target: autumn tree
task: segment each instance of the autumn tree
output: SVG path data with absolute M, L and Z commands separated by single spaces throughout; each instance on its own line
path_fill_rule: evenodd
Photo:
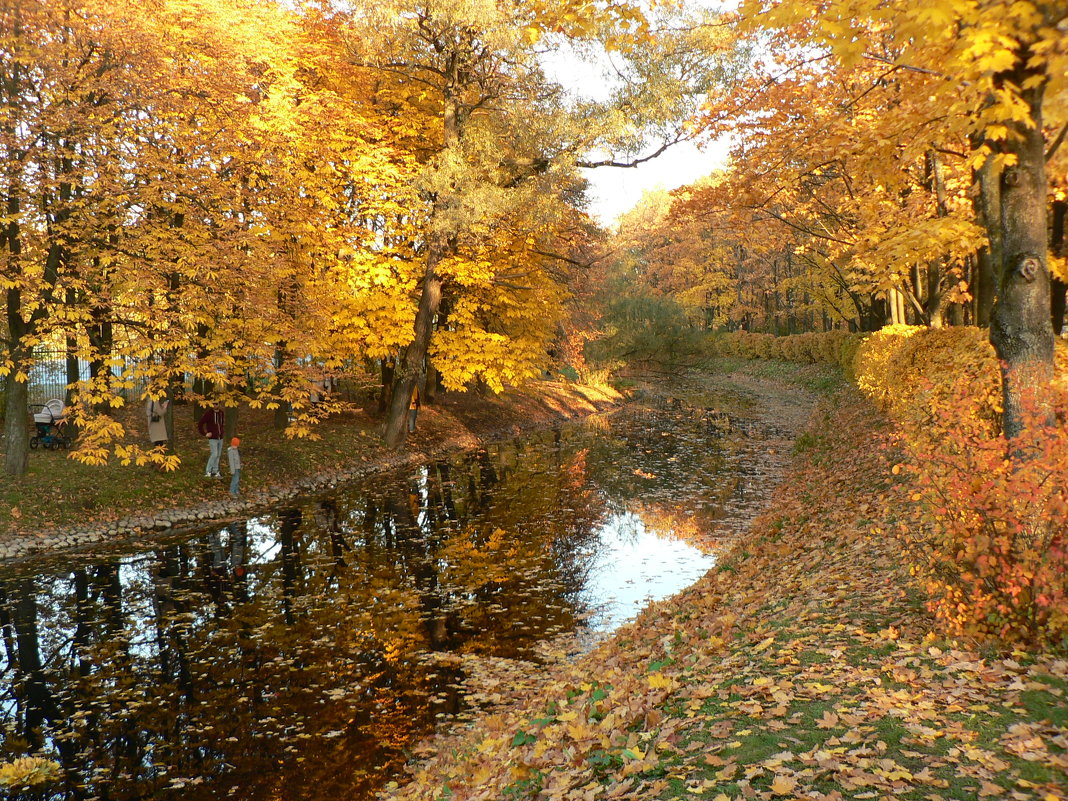
M 430 356 L 453 387 L 477 376 L 495 388 L 533 373 L 544 359 L 544 344 L 555 329 L 569 255 L 558 232 L 574 225 L 571 209 L 582 201 L 575 166 L 626 165 L 646 157 L 636 154 L 656 138 L 649 157 L 680 138 L 680 109 L 690 101 L 682 96 L 706 76 L 696 66 L 709 60 L 707 51 L 683 48 L 672 58 L 669 35 L 659 44 L 648 34 L 649 22 L 636 5 L 618 1 L 598 10 L 586 4 L 465 2 L 385 5 L 349 15 L 355 61 L 407 88 L 406 109 L 436 115 L 436 132 L 421 155 L 425 168 L 420 184 L 428 221 L 418 244 L 425 265 L 412 339 L 399 353 L 386 429 L 386 441 L 395 446 L 403 441 L 405 412 L 413 388 L 423 385 Z M 626 65 L 617 91 L 605 103 L 570 101 L 545 75 L 538 51 L 565 41 L 612 49 Z
M 1005 431 L 1011 437 L 1021 429 L 1020 403 L 1024 394 L 1047 383 L 1053 371 L 1047 236 L 1047 182 L 1045 165 L 1062 139 L 1055 133 L 1063 127 L 1068 59 L 1063 30 L 1066 23 L 1056 4 L 994 0 L 936 3 L 900 2 L 878 7 L 847 0 L 828 2 L 815 10 L 806 3 L 750 1 L 741 7 L 748 31 L 772 31 L 772 41 L 793 43 L 792 56 L 824 61 L 854 77 L 882 69 L 880 78 L 869 81 L 869 93 L 891 89 L 896 97 L 882 109 L 883 119 L 898 124 L 899 135 L 887 140 L 914 161 L 927 156 L 930 182 L 939 203 L 937 164 L 942 155 L 954 155 L 975 171 L 980 224 L 987 239 L 997 299 L 991 320 L 991 339 L 1004 365 Z M 877 148 L 866 166 L 876 171 Z M 841 121 L 853 107 L 852 103 L 834 118 Z
M 250 9 L 220 2 L 207 9 L 192 1 L 175 0 L 144 12 L 103 0 L 79 5 L 21 3 L 5 10 L 6 57 L 5 190 L 9 211 L 5 231 L 9 371 L 7 471 L 14 476 L 26 470 L 26 377 L 33 362 L 33 348 L 49 338 L 66 339 L 71 356 L 89 362 L 90 378 L 75 381 L 73 419 L 80 423 L 78 458 L 97 463 L 116 453 L 122 459 L 175 461 L 124 442 L 124 429 L 106 411 L 125 402 L 128 389 L 146 382 L 152 396 L 166 394 L 190 376 L 195 390 L 212 393 L 233 406 L 241 400 L 284 409 L 292 434 L 306 434 L 329 405 L 310 406 L 310 388 L 323 373 L 396 347 L 411 321 L 410 304 L 394 288 L 408 280 L 408 245 L 382 237 L 383 221 L 407 215 L 412 158 L 396 148 L 399 132 L 368 101 L 375 90 L 353 74 L 340 41 L 315 18 L 270 5 Z

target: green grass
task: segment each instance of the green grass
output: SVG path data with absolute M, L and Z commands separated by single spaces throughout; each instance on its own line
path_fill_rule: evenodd
M 202 475 L 208 454 L 206 443 L 195 436 L 188 407 L 178 407 L 175 424 L 178 431 L 173 451 L 182 459 L 179 469 L 164 473 L 151 466 L 123 465 L 116 460 L 95 467 L 77 462 L 65 451 L 31 450 L 28 473 L 7 483 L 0 515 L 0 526 L 28 530 L 44 527 L 77 525 L 91 519 L 105 520 L 162 508 L 181 507 L 228 497 L 229 480 L 207 480 Z M 321 440 L 289 440 L 273 428 L 268 417 L 242 410 L 242 491 L 247 494 L 318 471 L 342 466 L 363 450 L 370 454 L 380 448 L 371 433 L 350 417 L 346 427 L 341 420 L 324 423 Z

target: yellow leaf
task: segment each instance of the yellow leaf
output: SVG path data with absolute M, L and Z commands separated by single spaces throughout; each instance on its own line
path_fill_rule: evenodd
M 797 781 L 793 776 L 777 775 L 771 785 L 771 791 L 777 795 L 787 795 L 792 793 L 797 786 Z
M 648 676 L 648 683 L 651 688 L 656 689 L 665 689 L 672 690 L 675 686 L 675 681 L 671 678 L 660 673 L 655 673 Z

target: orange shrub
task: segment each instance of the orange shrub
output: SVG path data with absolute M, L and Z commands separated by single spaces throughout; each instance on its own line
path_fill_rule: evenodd
M 952 633 L 991 637 L 1028 646 L 1068 646 L 1068 457 L 1068 428 L 1046 426 L 1035 412 L 1023 435 L 1010 443 L 991 435 L 988 425 L 975 414 L 967 378 L 954 382 L 956 402 L 946 402 L 921 430 L 907 430 L 902 438 L 910 460 L 910 519 L 901 525 L 898 534 L 911 553 L 915 571 L 924 579 L 930 598 L 929 607 Z

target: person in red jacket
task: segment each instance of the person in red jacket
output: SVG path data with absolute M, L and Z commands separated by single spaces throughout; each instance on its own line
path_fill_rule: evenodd
M 221 404 L 216 401 L 211 407 L 203 413 L 197 423 L 198 432 L 203 436 L 207 436 L 209 443 L 209 456 L 205 471 L 205 477 L 212 478 L 221 478 L 220 465 L 223 443 L 224 415 Z

